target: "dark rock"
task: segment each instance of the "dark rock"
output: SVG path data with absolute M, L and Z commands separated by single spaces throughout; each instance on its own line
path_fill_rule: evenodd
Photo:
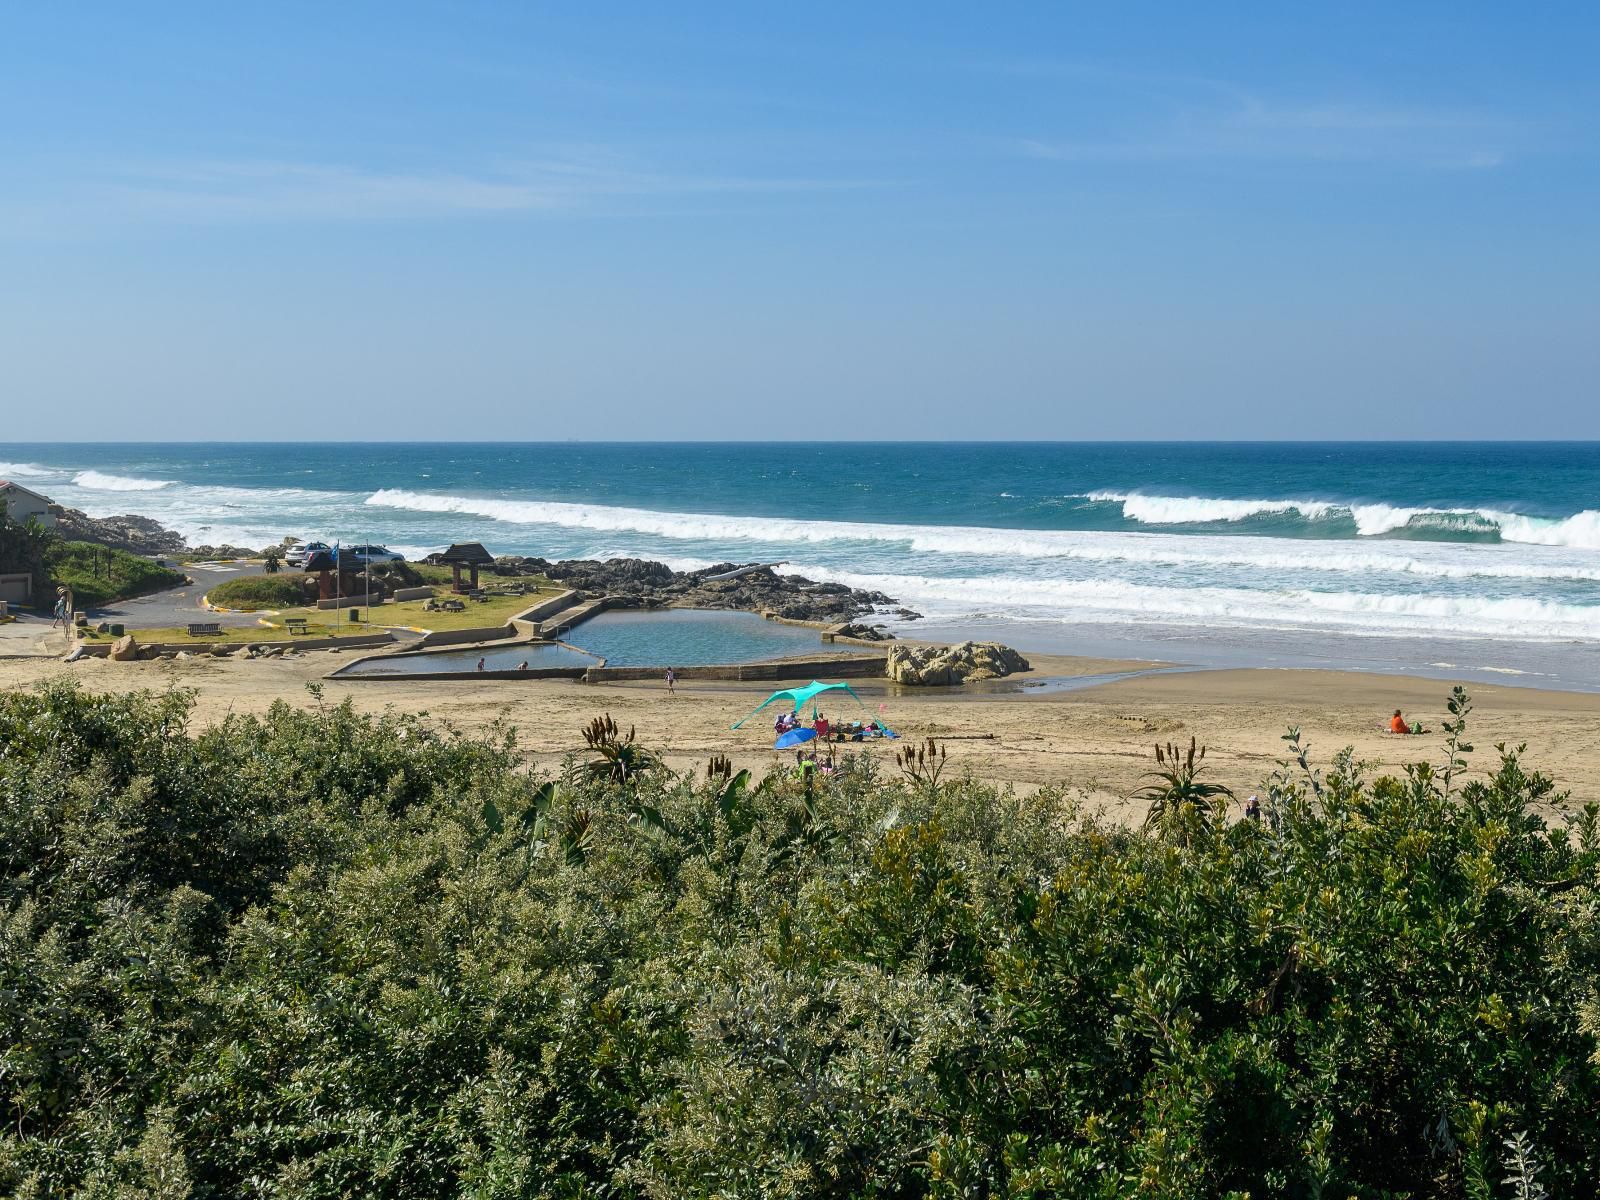
M 892 635 L 880 627 L 857 623 L 851 623 L 835 630 L 835 635 L 861 641 L 875 641 L 892 640 Z
M 227 544 L 215 545 L 206 544 L 191 548 L 189 553 L 203 560 L 215 560 L 259 557 L 256 550 Z
M 723 562 L 695 572 L 675 572 L 663 563 L 637 559 L 551 561 L 540 558 L 507 556 L 496 559 L 492 571 L 502 575 L 542 575 L 589 596 L 619 596 L 642 608 L 689 607 L 773 613 L 784 618 L 832 625 L 896 608 L 897 601 L 883 593 L 853 589 L 841 583 L 815 581 L 796 574 L 779 575 L 770 565 Z M 886 640 L 890 635 L 879 630 L 875 637 Z M 900 609 L 897 615 L 905 617 L 911 610 Z
M 157 556 L 184 553 L 186 540 L 179 534 L 166 528 L 153 519 L 132 514 L 126 514 L 102 518 L 91 518 L 79 510 L 64 507 L 57 521 L 57 532 L 66 540 L 88 542 L 143 555 Z

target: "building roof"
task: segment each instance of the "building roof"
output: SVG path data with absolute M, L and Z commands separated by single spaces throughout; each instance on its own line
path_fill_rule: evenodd
M 0 491 L 10 490 L 20 492 L 32 497 L 46 504 L 54 503 L 47 497 L 17 482 L 0 479 Z
M 481 543 L 462 543 L 452 545 L 438 557 L 438 561 L 445 564 L 460 564 L 464 565 L 493 563 L 494 558 Z

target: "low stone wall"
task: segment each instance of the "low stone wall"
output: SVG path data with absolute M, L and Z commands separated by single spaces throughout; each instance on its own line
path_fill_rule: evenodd
M 400 602 L 431 598 L 435 590 L 429 586 L 396 589 L 393 594 L 393 600 Z
M 504 625 L 439 631 L 427 634 L 418 645 L 424 649 L 478 642 L 497 641 L 518 636 L 518 632 L 513 625 Z
M 517 614 L 513 620 L 532 622 L 542 621 L 575 605 L 582 594 L 575 590 L 568 590 L 542 601 Z
M 369 682 L 386 683 L 411 681 L 448 682 L 471 682 L 489 679 L 496 680 L 565 679 L 577 681 L 581 679 L 586 668 L 580 667 L 548 668 L 531 668 L 527 670 L 497 670 L 450 672 L 398 672 L 375 675 L 344 674 L 352 664 L 348 664 L 325 677 L 347 682 Z
M 803 679 L 881 678 L 885 672 L 885 655 L 778 660 L 758 663 L 677 667 L 674 673 L 679 680 L 752 681 L 775 681 Z M 592 667 L 581 673 L 585 683 L 600 683 L 663 679 L 664 667 Z
M 830 623 L 783 617 L 770 610 L 761 610 L 758 615 L 773 623 L 804 628 L 816 629 L 826 637 L 832 630 L 842 627 L 842 623 Z
M 316 607 L 320 610 L 339 610 L 356 607 L 366 607 L 369 602 L 367 597 L 363 595 L 351 595 L 327 599 L 319 599 L 316 603 Z M 371 601 L 372 607 L 377 607 L 383 604 L 382 596 L 374 596 Z
M 147 643 L 138 641 L 137 630 L 130 630 L 141 654 L 152 652 L 158 655 L 183 651 L 195 654 L 210 655 L 214 647 L 220 645 L 228 647 L 234 653 L 240 652 L 248 645 L 264 648 L 300 649 L 304 650 L 333 648 L 360 649 L 389 644 L 397 640 L 390 633 L 354 635 L 343 637 L 316 637 L 304 636 L 283 640 L 264 639 L 249 642 L 217 641 L 201 641 L 170 643 Z M 79 643 L 84 657 L 107 657 L 114 642 Z
M 624 606 L 626 602 L 617 597 L 607 596 L 588 601 L 560 612 L 554 617 L 540 624 L 540 633 L 547 637 L 555 636 L 600 613 L 610 609 Z

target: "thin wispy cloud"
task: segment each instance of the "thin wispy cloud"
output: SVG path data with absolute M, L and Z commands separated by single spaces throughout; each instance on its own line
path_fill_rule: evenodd
M 318 162 L 241 159 L 120 164 L 82 173 L 57 185 L 67 198 L 63 208 L 81 220 L 99 214 L 124 220 L 161 219 L 226 222 L 381 221 L 579 213 L 599 210 L 610 204 L 690 197 L 751 196 L 842 191 L 886 186 L 884 180 L 669 173 L 637 169 L 598 155 L 594 158 L 501 162 L 475 170 L 402 170 Z
M 1094 114 L 1089 120 L 1075 119 L 1079 133 L 1018 138 L 1009 143 L 1016 153 L 1037 159 L 1066 162 L 1157 163 L 1210 160 L 1300 161 L 1386 164 L 1431 169 L 1488 169 L 1506 163 L 1524 131 L 1514 122 L 1479 111 L 1340 99 L 1294 102 L 1267 98 L 1237 84 L 1196 76 L 1168 76 L 1062 68 L 1051 74 L 1034 65 L 1028 73 L 1049 78 L 1068 78 L 1101 92 L 1100 103 L 1076 110 Z M 1085 123 L 1098 127 L 1082 133 Z

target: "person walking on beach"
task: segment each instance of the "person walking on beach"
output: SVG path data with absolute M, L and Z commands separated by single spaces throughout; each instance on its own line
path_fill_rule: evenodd
M 674 669 L 669 667 L 665 673 L 665 682 L 669 695 L 675 696 L 675 685 L 677 677 Z

